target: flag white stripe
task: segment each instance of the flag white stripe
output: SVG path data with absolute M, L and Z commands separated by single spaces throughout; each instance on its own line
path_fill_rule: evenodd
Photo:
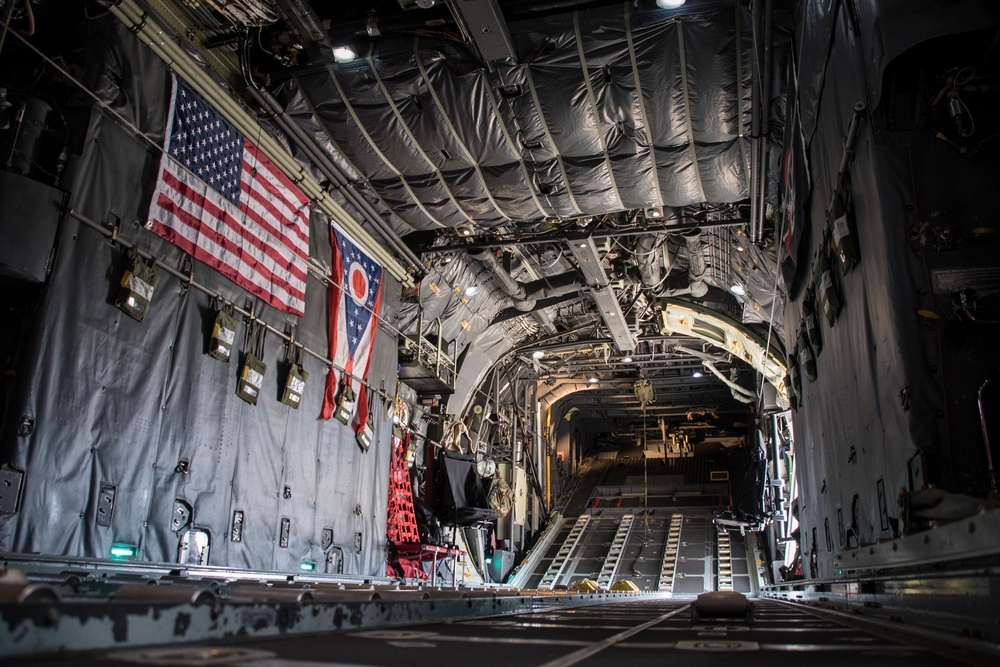
M 296 193 L 288 189 L 287 179 L 273 163 L 254 154 L 244 148 L 244 159 L 249 166 L 257 170 L 258 183 L 250 183 L 274 204 L 281 204 L 281 215 L 285 220 L 295 222 L 302 231 L 308 232 L 308 200 L 303 194 L 301 204 L 298 200 Z M 264 180 L 281 193 L 280 201 L 276 200 L 273 194 L 263 187 Z M 302 241 L 302 237 L 295 237 Z M 304 225 L 306 229 L 301 229 Z
M 244 243 L 239 234 L 220 221 L 210 215 L 190 200 L 181 196 L 164 184 L 154 194 L 155 202 L 163 194 L 179 208 L 200 221 L 202 226 L 222 236 L 238 246 L 242 252 L 262 264 L 275 278 L 271 282 L 253 266 L 244 261 L 240 256 L 166 211 L 161 210 L 154 216 L 156 220 L 219 260 L 234 272 L 253 284 L 270 292 L 274 292 L 279 300 L 290 305 L 297 305 L 296 310 L 302 311 L 304 305 L 302 295 L 306 289 L 305 281 L 296 277 L 290 272 L 276 265 L 274 261 L 256 248 Z M 301 294 L 294 294 L 295 289 Z
M 259 201 L 242 192 L 240 209 L 238 213 L 234 213 L 234 217 L 241 220 L 244 208 L 265 220 L 272 220 L 271 226 L 279 233 L 274 234 L 262 226 L 255 220 L 248 220 L 254 230 L 259 230 L 256 236 L 270 245 L 274 245 L 283 249 L 288 249 L 295 255 L 304 259 L 308 257 L 308 241 L 303 241 L 291 230 L 286 228 L 290 225 L 287 218 L 278 218 Z M 241 177 L 242 183 L 247 184 L 271 205 L 280 209 L 279 202 L 266 192 L 254 186 L 253 180 L 245 170 Z M 291 224 L 297 224 L 294 220 Z
M 156 221 L 172 230 L 176 234 L 210 255 L 225 268 L 229 270 L 240 278 L 271 294 L 284 305 L 298 312 L 302 312 L 304 308 L 304 300 L 301 296 L 290 294 L 284 285 L 267 281 L 256 269 L 250 267 L 237 256 L 230 253 L 190 227 L 178 221 L 168 214 L 164 216 L 161 212 Z
M 271 257 L 244 236 L 250 236 L 259 240 L 266 246 L 278 252 L 282 261 L 289 265 L 297 265 L 297 258 L 288 248 L 269 242 L 270 236 L 249 219 L 243 222 L 241 213 L 227 201 L 220 202 L 210 198 L 211 202 L 228 213 L 241 227 L 236 230 L 196 203 L 170 187 L 170 183 L 163 183 L 163 189 L 168 192 L 168 198 L 204 224 L 208 220 L 212 221 L 211 228 L 258 261 L 279 278 L 298 288 L 300 284 L 304 289 L 305 270 L 301 279 Z M 194 189 L 205 188 L 201 181 L 184 170 L 179 170 L 168 164 L 167 171 L 182 183 Z

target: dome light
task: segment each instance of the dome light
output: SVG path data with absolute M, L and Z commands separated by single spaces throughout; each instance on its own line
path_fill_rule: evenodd
M 675 9 L 680 7 L 685 4 L 685 0 L 656 0 L 656 5 L 661 8 L 666 9 Z
M 692 377 L 695 378 L 699 378 L 703 377 L 703 373 L 697 370 L 692 373 Z
M 340 63 L 345 63 L 353 61 L 357 56 L 357 52 L 352 47 L 345 45 L 341 45 L 333 48 L 333 54 L 335 62 Z
M 474 295 L 478 292 L 478 286 L 473 284 L 465 288 L 464 293 L 465 295 L 470 297 Z
M 535 350 L 532 354 L 532 358 L 535 359 L 540 359 L 544 357 L 545 356 L 545 352 L 541 350 Z
M 592 384 L 596 383 L 600 380 L 595 376 L 591 376 L 590 378 L 589 376 L 588 382 Z
M 745 288 L 739 284 L 733 284 L 731 287 L 731 291 L 734 295 L 739 297 L 746 296 L 747 293 Z
M 624 357 L 623 357 L 621 361 L 624 363 L 630 363 L 633 361 L 632 357 L 628 356 Z

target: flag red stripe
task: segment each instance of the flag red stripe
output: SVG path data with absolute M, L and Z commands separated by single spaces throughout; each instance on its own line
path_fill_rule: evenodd
M 294 304 L 285 303 L 277 294 L 271 292 L 265 288 L 252 282 L 237 272 L 218 258 L 182 235 L 174 229 L 154 220 L 152 224 L 152 231 L 186 252 L 196 259 L 217 270 L 231 279 L 242 288 L 260 298 L 273 307 L 288 311 L 297 316 L 302 316 L 305 312 Z
M 231 256 L 237 259 L 252 269 L 266 282 L 279 287 L 293 299 L 304 300 L 304 291 L 294 286 L 284 279 L 276 276 L 266 267 L 222 235 L 182 208 L 165 194 L 161 194 L 157 202 L 157 206 L 160 210 L 173 217 L 178 221 L 214 243 Z M 239 270 L 220 257 L 216 257 L 217 265 L 211 264 L 231 277 L 235 275 L 243 275 Z M 170 227 L 165 221 L 155 220 L 162 223 L 164 227 Z
M 292 206 L 297 209 L 306 206 L 309 202 L 309 198 L 300 190 L 296 184 L 271 162 L 269 158 L 257 147 L 244 136 L 245 147 L 248 152 L 251 152 L 257 163 L 258 168 L 266 168 L 269 174 L 283 186 L 286 191 L 283 198 L 287 200 L 288 196 L 294 197 L 298 202 L 299 206 Z
M 270 224 L 269 220 L 254 208 L 243 203 L 239 206 L 239 210 L 277 239 L 285 246 L 293 250 L 298 256 L 306 258 L 308 254 L 308 237 L 299 226 L 299 222 L 286 218 L 268 197 L 266 193 L 261 192 L 257 183 L 252 187 L 248 184 L 246 179 L 251 177 L 248 171 L 245 178 L 241 180 L 241 202 L 246 198 L 251 199 L 268 214 L 279 221 L 281 227 L 277 228 Z M 291 231 L 296 238 L 289 238 L 287 231 Z
M 266 243 L 245 226 L 238 221 L 229 213 L 203 194 L 182 181 L 171 170 L 164 170 L 161 180 L 183 199 L 190 201 L 201 209 L 214 220 L 220 221 L 246 241 L 273 260 L 280 267 L 287 270 L 296 278 L 304 282 L 306 278 L 306 271 L 293 259 L 282 256 L 279 249 Z M 186 223 L 194 229 L 201 229 L 206 227 L 200 220 L 195 219 Z M 218 243 L 232 252 L 240 249 L 226 239 L 226 243 Z
M 249 141 L 244 140 L 244 152 L 241 173 L 241 191 L 245 194 L 252 191 L 257 193 L 255 198 L 268 206 L 269 212 L 281 221 L 284 226 L 290 228 L 298 236 L 298 240 L 308 251 L 308 230 L 307 199 L 265 156 L 261 155 Z M 280 207 L 274 204 L 279 203 Z

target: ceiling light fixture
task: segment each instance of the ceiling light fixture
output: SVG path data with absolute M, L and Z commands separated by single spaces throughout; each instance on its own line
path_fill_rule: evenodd
M 692 373 L 692 377 L 695 378 L 699 378 L 703 377 L 703 373 L 697 370 Z
M 340 63 L 345 63 L 353 61 L 357 56 L 357 52 L 352 47 L 345 45 L 341 45 L 333 48 L 333 54 L 335 62 Z
M 633 361 L 632 357 L 628 356 L 622 358 L 622 362 L 625 363 L 630 363 Z
M 588 382 L 592 384 L 597 383 L 599 380 L 596 376 L 592 376 L 588 378 Z
M 733 284 L 731 287 L 731 292 L 735 295 L 741 297 L 747 295 L 746 289 L 742 285 L 738 284 Z
M 464 289 L 464 294 L 470 297 L 474 295 L 478 292 L 478 285 L 470 285 Z
M 685 0 L 656 0 L 656 5 L 661 8 L 666 9 L 675 9 L 680 7 L 685 4 Z
M 535 350 L 532 354 L 532 358 L 536 359 L 540 359 L 544 357 L 545 356 L 545 352 L 541 350 Z

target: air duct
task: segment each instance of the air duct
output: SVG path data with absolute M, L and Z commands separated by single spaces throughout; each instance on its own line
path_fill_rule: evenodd
M 636 244 L 635 252 L 642 283 L 646 287 L 651 289 L 654 294 L 660 294 L 662 290 L 663 277 L 660 259 L 661 255 L 658 251 L 657 243 L 659 239 L 656 235 L 651 234 L 640 237 Z
M 689 255 L 689 266 L 688 273 L 691 297 L 700 298 L 706 295 L 708 291 L 708 286 L 704 279 L 707 272 L 707 266 L 704 256 L 700 228 L 696 228 L 683 234 Z
M 490 249 L 475 249 L 468 252 L 469 256 L 489 268 L 501 288 L 511 299 L 513 307 L 522 312 L 533 312 L 539 299 L 563 296 L 578 291 L 582 284 L 579 274 L 575 270 L 525 283 L 519 282 L 503 269 Z

